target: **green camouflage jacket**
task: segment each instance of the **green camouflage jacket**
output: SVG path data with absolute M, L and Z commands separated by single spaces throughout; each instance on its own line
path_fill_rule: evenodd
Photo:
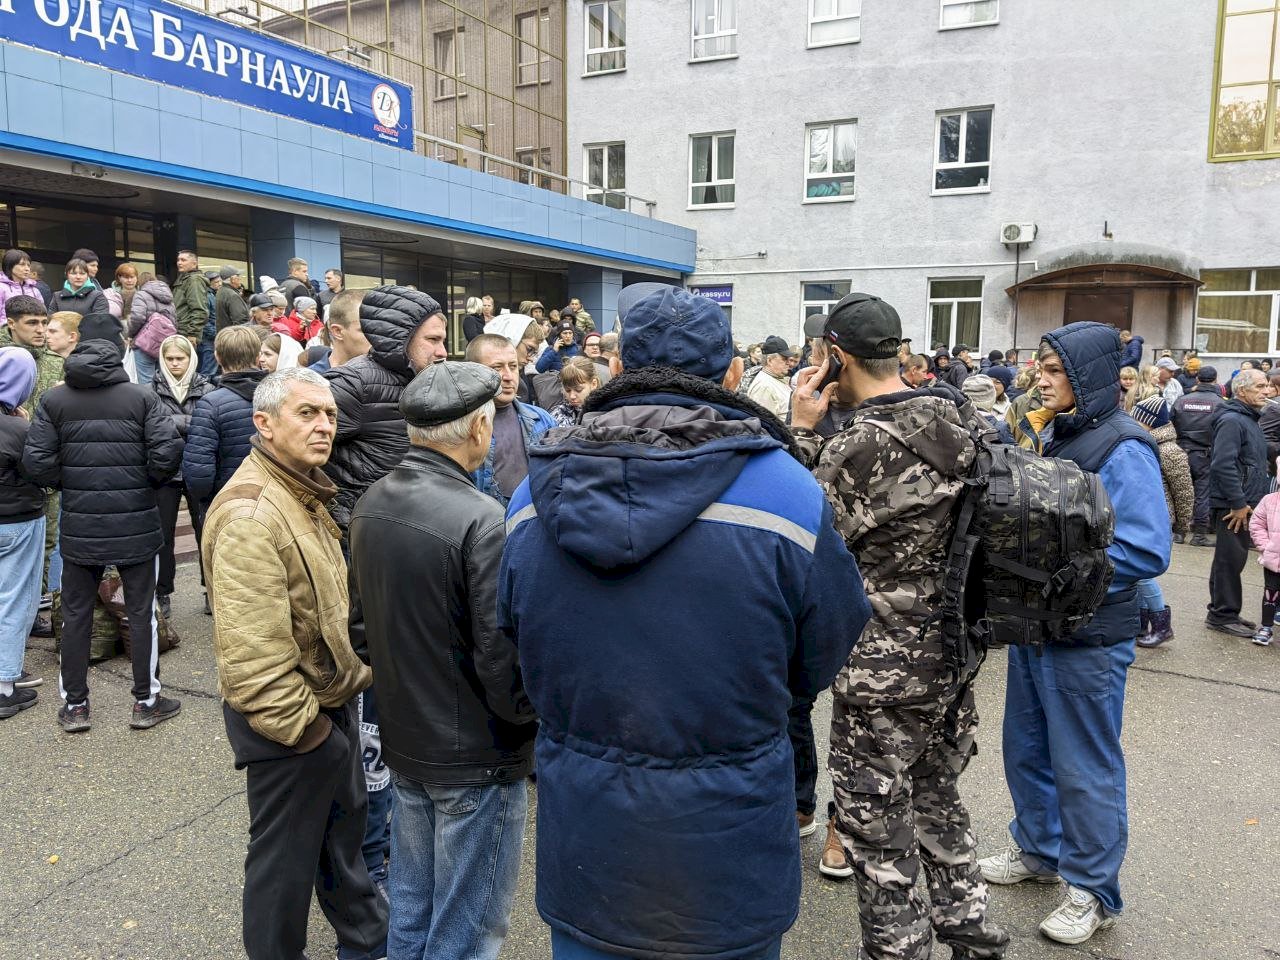
M 21 406 L 33 419 L 40 399 L 43 393 L 63 379 L 63 359 L 48 349 L 25 347 L 36 360 L 37 374 L 34 391 L 28 400 Z M 0 327 L 0 347 L 17 346 L 12 339 L 10 328 L 7 324 Z
M 937 607 L 953 526 L 952 509 L 977 451 L 965 423 L 974 416 L 972 405 L 957 406 L 958 391 L 908 390 L 875 398 L 860 406 L 844 430 L 824 442 L 813 431 L 795 430 L 796 441 L 832 506 L 836 528 L 859 563 L 873 615 L 833 687 L 836 695 L 863 706 L 937 701 L 953 688 L 958 677 L 947 662 L 938 625 L 925 626 Z

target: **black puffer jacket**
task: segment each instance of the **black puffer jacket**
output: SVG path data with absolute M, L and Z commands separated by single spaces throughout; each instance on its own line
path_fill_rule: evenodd
M 81 343 L 65 361 L 65 383 L 45 393 L 28 436 L 23 459 L 24 471 L 40 484 L 62 490 L 60 534 L 62 556 L 81 565 L 110 564 L 131 565 L 152 560 L 164 542 L 155 490 L 174 476 L 182 460 L 183 442 L 154 390 L 129 382 L 118 347 L 101 339 Z
M 388 473 L 400 460 L 408 449 L 406 424 L 399 410 L 400 395 L 414 376 L 406 352 L 410 338 L 422 323 L 440 311 L 439 303 L 424 293 L 399 286 L 383 286 L 366 293 L 360 309 L 361 329 L 371 344 L 370 352 L 326 373 L 339 411 L 333 452 L 324 470 L 340 489 L 330 506 L 330 513 L 345 535 L 355 503 L 370 485 Z
M 109 313 L 109 304 L 102 290 L 90 282 L 74 294 L 64 288 L 54 292 L 50 306 L 50 312 L 73 311 L 84 316 L 97 313 Z
M 20 468 L 25 442 L 29 429 L 28 420 L 0 404 L 0 524 L 27 522 L 39 518 L 43 513 L 45 506 L 45 494 L 40 487 L 30 482 Z
M 185 441 L 197 401 L 215 389 L 211 382 L 201 374 L 196 373 L 190 385 L 185 400 L 179 403 L 167 380 L 161 373 L 157 372 L 152 386 L 164 409 L 170 416 L 179 434 Z M 184 480 L 180 469 L 171 482 L 180 483 Z

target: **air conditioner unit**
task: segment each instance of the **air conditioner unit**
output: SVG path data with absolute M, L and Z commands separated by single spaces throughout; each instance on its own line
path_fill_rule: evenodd
M 1037 225 L 1033 223 L 1004 223 L 1001 227 L 1000 241 L 1005 244 L 1027 245 L 1034 241 L 1037 233 Z

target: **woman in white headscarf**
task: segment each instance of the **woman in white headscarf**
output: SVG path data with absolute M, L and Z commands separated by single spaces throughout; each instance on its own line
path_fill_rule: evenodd
M 270 333 L 263 341 L 258 358 L 258 367 L 270 373 L 298 366 L 303 347 L 292 337 L 278 333 Z
M 198 400 L 215 388 L 199 371 L 195 351 L 189 339 L 181 335 L 172 335 L 162 342 L 157 360 L 158 371 L 151 384 L 163 407 L 171 416 L 179 433 L 185 439 L 193 410 Z M 157 490 L 157 505 L 160 513 L 165 540 L 159 556 L 156 596 L 160 612 L 167 618 L 170 614 L 170 595 L 174 591 L 176 523 L 180 505 L 184 496 L 195 534 L 198 551 L 203 519 L 199 500 L 188 491 L 180 473 Z

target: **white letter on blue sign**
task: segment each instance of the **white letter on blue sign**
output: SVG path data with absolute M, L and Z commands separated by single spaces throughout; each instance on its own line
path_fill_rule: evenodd
M 293 97 L 297 99 L 301 98 L 314 73 L 313 69 L 307 68 L 301 68 L 295 64 L 291 64 L 290 68 L 296 88 L 295 90 L 291 91 Z
M 101 11 L 101 0 L 78 0 L 79 4 L 75 21 L 70 30 L 70 38 L 73 43 L 80 37 L 86 37 L 98 43 L 101 50 L 105 50 L 107 40 L 102 34 Z M 86 28 L 86 20 L 90 21 Z
M 277 59 L 274 63 L 271 70 L 270 77 L 266 84 L 267 89 L 276 90 L 281 93 L 286 95 L 290 94 L 285 68 L 283 61 Z
M 242 82 L 249 83 L 259 87 L 265 87 L 264 70 L 265 59 L 263 53 L 251 51 L 242 47 L 241 51 L 242 55 Z M 250 79 L 251 72 L 256 72 L 256 79 Z
M 113 44 L 118 43 L 120 37 L 124 37 L 124 45 L 135 52 L 139 50 L 133 28 L 126 8 L 120 7 L 115 11 L 107 37 L 107 41 Z
M 0 13 L 9 13 L 11 14 L 15 12 L 12 4 L 12 0 L 0 0 Z
M 328 105 L 335 109 L 340 109 L 349 114 L 353 112 L 351 108 L 350 103 L 348 88 L 345 80 L 339 80 L 334 96 L 333 102 Z
M 189 67 L 199 67 L 206 72 L 214 72 L 205 36 L 198 33 L 192 39 L 189 55 L 185 63 Z
M 214 39 L 215 48 L 216 72 L 219 76 L 227 77 L 227 67 L 236 64 L 239 59 L 239 48 L 221 39 Z
M 177 31 L 181 31 L 182 23 L 179 18 L 153 9 L 151 12 L 153 29 L 153 56 L 172 62 L 180 62 L 184 59 L 185 50 L 180 38 L 166 32 L 165 28 L 170 27 Z
M 47 25 L 57 27 L 65 26 L 70 21 L 70 14 L 68 0 L 57 0 L 56 7 L 57 13 L 56 18 L 50 18 L 48 11 L 48 0 L 36 0 L 35 6 L 38 17 Z

